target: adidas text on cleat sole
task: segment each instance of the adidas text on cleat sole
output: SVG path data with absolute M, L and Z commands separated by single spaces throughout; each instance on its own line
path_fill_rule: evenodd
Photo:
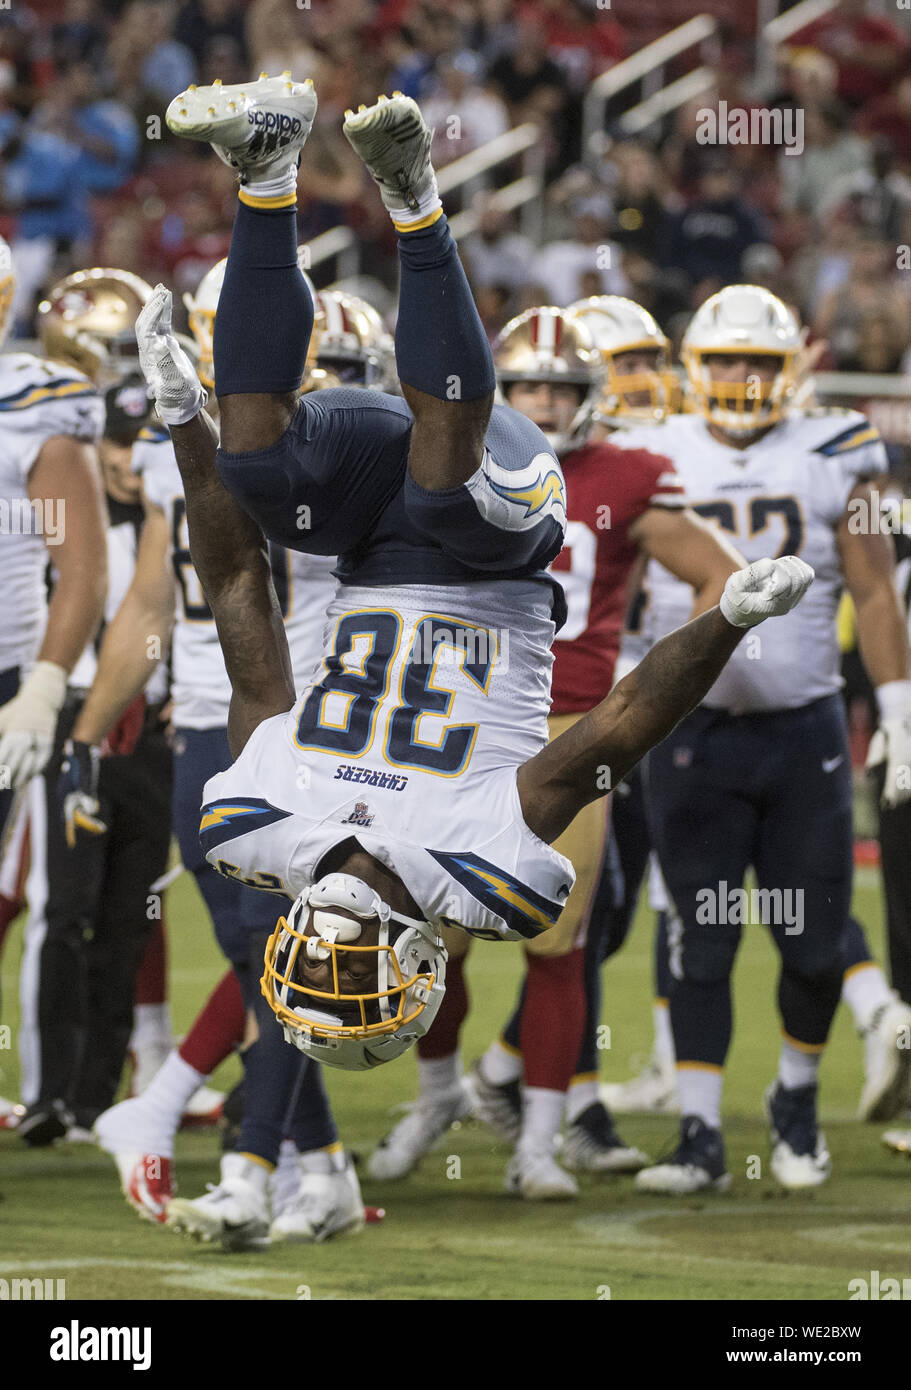
M 433 132 L 427 127 L 416 101 L 399 94 L 390 99 L 382 95 L 373 106 L 361 108 L 357 113 L 347 111 L 342 130 L 354 150 L 362 159 L 380 189 L 384 204 L 391 213 L 412 219 L 439 206 L 437 184 L 430 157 Z
M 275 78 L 263 77 L 250 83 L 225 86 L 220 83 L 186 90 L 168 105 L 166 119 L 169 129 L 179 137 L 211 143 L 221 159 L 239 172 L 242 178 L 276 176 L 295 161 L 310 132 L 317 109 L 317 98 L 311 79 L 302 84 L 290 81 L 290 73 Z

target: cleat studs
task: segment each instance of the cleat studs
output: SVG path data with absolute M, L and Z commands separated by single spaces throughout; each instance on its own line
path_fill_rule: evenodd
M 259 80 L 268 80 L 268 73 L 262 70 L 259 75 Z
M 208 109 L 208 114 L 214 117 L 216 113 L 215 108 L 210 106 Z
M 236 111 L 236 104 L 233 100 L 229 104 L 229 109 L 232 111 Z
M 358 108 L 358 113 L 365 111 L 367 108 L 365 104 L 361 103 Z
M 218 87 L 222 86 L 222 79 L 216 78 L 213 82 L 212 86 Z
M 384 94 L 382 94 L 377 98 L 377 103 L 384 103 L 388 101 L 388 97 Z
M 197 84 L 190 84 L 186 92 L 195 92 L 197 89 Z
M 399 98 L 403 96 L 402 92 L 398 90 L 393 92 L 393 98 Z
M 180 108 L 179 114 L 182 116 L 186 116 L 187 112 L 186 108 Z
M 285 78 L 291 78 L 291 70 L 286 70 L 282 72 L 281 76 Z
M 354 113 L 351 108 L 347 108 L 344 114 L 345 120 L 351 119 L 353 117 Z
M 308 77 L 304 82 L 304 86 L 311 89 L 314 85 L 312 78 Z

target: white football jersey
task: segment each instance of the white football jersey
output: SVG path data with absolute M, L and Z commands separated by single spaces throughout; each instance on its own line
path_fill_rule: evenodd
M 171 557 L 177 582 L 176 616 L 172 642 L 172 690 L 175 727 L 196 729 L 223 728 L 227 725 L 231 689 L 212 614 L 191 559 L 182 481 L 168 430 L 152 426 L 142 430 L 133 450 L 133 469 L 142 475 L 145 495 L 166 514 L 171 534 Z M 332 573 L 336 561 L 331 557 L 306 555 L 270 545 L 273 579 L 284 618 L 296 686 L 300 688 L 311 678 L 322 656 L 326 609 L 338 585 Z
M 878 433 L 858 412 L 833 410 L 791 414 L 756 443 L 740 448 L 716 442 L 700 414 L 673 416 L 661 429 L 661 451 L 673 459 L 685 491 L 688 506 L 715 523 L 749 561 L 795 553 L 815 569 L 816 579 L 799 605 L 789 615 L 769 621 L 744 638 L 703 703 L 739 713 L 799 708 L 842 687 L 835 617 L 844 582 L 836 547 L 836 533 L 856 483 L 887 470 L 886 452 Z M 689 619 L 693 590 L 652 560 L 647 567 L 641 599 L 631 606 L 630 633 L 622 645 L 625 658 L 640 657 L 653 643 Z M 640 430 L 614 436 L 620 447 L 643 446 Z
M 0 670 L 31 666 L 39 650 L 46 623 L 47 605 L 45 576 L 49 557 L 52 563 L 55 545 L 63 539 L 66 520 L 56 499 L 29 500 L 28 478 L 44 444 L 53 436 L 66 436 L 90 443 L 98 440 L 104 425 L 104 404 L 91 382 L 72 368 L 23 353 L 0 354 L 0 589 L 7 618 L 0 628 Z
M 575 879 L 570 863 L 531 832 L 523 821 L 516 784 L 517 768 L 541 749 L 547 739 L 553 625 L 550 596 L 533 580 L 459 586 L 341 587 L 330 608 L 326 657 L 316 682 L 303 692 L 292 712 L 266 720 L 256 729 L 234 766 L 207 782 L 201 825 L 201 841 L 212 866 L 244 882 L 294 897 L 316 880 L 319 863 L 335 845 L 352 838 L 400 877 L 428 921 L 492 939 L 533 937 L 555 923 Z

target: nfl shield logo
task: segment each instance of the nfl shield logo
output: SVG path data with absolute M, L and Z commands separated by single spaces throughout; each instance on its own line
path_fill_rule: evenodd
M 342 823 L 347 823 L 369 828 L 375 816 L 369 810 L 367 803 L 361 802 L 356 802 L 353 810 L 349 816 L 344 818 Z
M 675 767 L 682 768 L 690 767 L 692 763 L 692 748 L 683 746 L 675 748 L 673 756 L 673 763 Z

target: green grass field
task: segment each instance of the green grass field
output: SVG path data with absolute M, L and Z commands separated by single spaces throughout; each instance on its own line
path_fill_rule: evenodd
M 507 1196 L 502 1188 L 508 1149 L 470 1123 L 452 1131 L 413 1177 L 400 1184 L 363 1183 L 365 1201 L 385 1207 L 386 1221 L 330 1244 L 229 1255 L 142 1222 L 122 1199 L 112 1160 L 89 1146 L 27 1151 L 12 1134 L 0 1134 L 0 1277 L 65 1278 L 68 1299 L 287 1299 L 566 1300 L 613 1300 L 848 1299 L 848 1282 L 878 1268 L 884 1277 L 907 1275 L 911 1233 L 911 1163 L 880 1148 L 880 1127 L 861 1127 L 852 1120 L 862 1079 L 861 1045 L 842 1007 L 822 1070 L 822 1116 L 835 1166 L 832 1179 L 812 1195 L 781 1194 L 768 1171 L 768 1141 L 760 1099 L 777 1063 L 778 1029 L 773 1006 L 776 959 L 762 928 L 747 928 L 736 976 L 736 1029 L 726 1088 L 726 1133 L 732 1190 L 716 1198 L 647 1200 L 634 1192 L 632 1178 L 584 1178 L 577 1203 L 535 1206 Z M 642 907 L 632 939 L 606 972 L 604 1020 L 610 1024 L 612 1048 L 603 1055 L 603 1079 L 623 1079 L 650 1044 L 650 914 Z M 172 1005 L 177 1030 L 185 1029 L 222 966 L 193 883 L 185 874 L 169 895 Z M 353 1152 L 365 1156 L 415 1092 L 414 1055 L 368 1076 L 330 1073 L 329 1085 L 341 1131 Z M 473 1006 L 463 1044 L 468 1062 L 482 1050 L 510 1007 L 520 962 L 516 948 L 477 942 L 468 970 Z M 215 1134 L 196 1132 L 178 1140 L 177 1165 L 181 1193 L 197 1196 L 218 1174 Z M 674 1136 L 674 1120 L 648 1117 L 623 1120 L 622 1135 L 656 1156 Z M 3 960 L 4 1019 L 16 1037 L 16 991 L 22 943 L 21 919 L 8 940 Z M 882 940 L 879 876 L 862 871 L 855 905 L 878 951 Z M 18 1062 L 14 1051 L 1 1053 L 0 1093 L 16 1095 Z M 240 1073 L 233 1058 L 214 1081 L 227 1089 Z M 760 1156 L 761 1177 L 747 1178 L 748 1160 Z

